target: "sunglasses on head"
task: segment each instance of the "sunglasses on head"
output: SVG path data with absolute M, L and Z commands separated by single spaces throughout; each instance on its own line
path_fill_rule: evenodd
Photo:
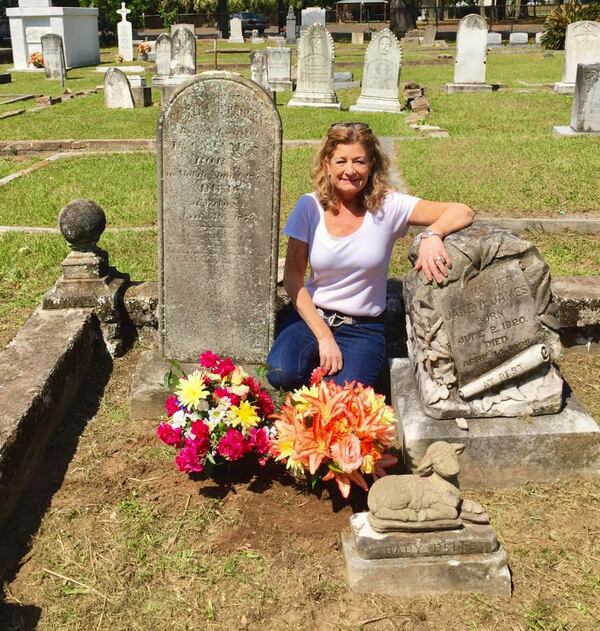
M 351 128 L 357 129 L 366 130 L 370 129 L 368 124 L 363 123 L 359 122 L 340 122 L 331 124 L 329 130 L 336 127 Z

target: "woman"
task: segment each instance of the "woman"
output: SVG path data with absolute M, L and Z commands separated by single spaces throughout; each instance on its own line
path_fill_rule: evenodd
M 295 308 L 277 337 L 268 358 L 270 383 L 275 387 L 291 390 L 307 384 L 314 369 L 319 367 L 337 383 L 356 380 L 368 385 L 374 384 L 385 357 L 383 313 L 386 306 L 386 288 L 388 267 L 395 239 L 405 235 L 409 225 L 429 226 L 420 236 L 419 256 L 414 269 L 421 269 L 429 281 L 441 282 L 452 264 L 443 244 L 444 236 L 470 225 L 474 212 L 465 204 L 432 202 L 389 190 L 388 160 L 368 125 L 361 123 L 339 123 L 331 126 L 317 156 L 311 173 L 315 192 L 301 197 L 289 217 L 283 232 L 289 237 L 284 276 L 284 286 Z M 310 262 L 311 273 L 305 285 L 305 273 Z

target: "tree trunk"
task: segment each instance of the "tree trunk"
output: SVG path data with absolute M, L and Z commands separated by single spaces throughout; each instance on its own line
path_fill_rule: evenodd
M 278 33 L 281 33 L 286 25 L 286 19 L 287 13 L 286 6 L 284 0 L 277 0 L 278 29 Z
M 228 4 L 228 0 L 217 0 L 217 27 L 219 31 L 221 31 L 223 38 L 229 38 L 229 21 Z
M 414 10 L 407 0 L 390 0 L 389 6 L 390 16 L 390 30 L 399 38 L 405 35 L 407 31 L 415 28 L 416 24 L 414 17 Z

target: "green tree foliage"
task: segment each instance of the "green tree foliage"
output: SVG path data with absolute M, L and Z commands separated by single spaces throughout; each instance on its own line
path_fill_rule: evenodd
M 567 26 L 572 23 L 585 20 L 596 21 L 600 21 L 600 3 L 596 2 L 587 4 L 583 4 L 576 2 L 569 2 L 554 9 L 547 18 L 544 27 L 543 33 L 541 37 L 542 46 L 547 49 L 556 50 L 564 49 Z
M 120 8 L 121 0 L 80 0 L 81 6 L 88 7 L 95 7 L 99 9 L 99 29 L 103 38 L 106 39 L 112 37 L 116 32 L 116 26 L 117 22 L 121 21 L 121 16 L 115 12 Z M 132 22 L 134 28 L 142 28 L 142 14 L 158 14 L 158 0 L 125 0 L 127 8 L 132 11 L 126 18 Z

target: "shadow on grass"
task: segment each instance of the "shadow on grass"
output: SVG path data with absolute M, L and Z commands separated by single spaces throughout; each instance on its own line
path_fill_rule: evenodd
M 56 491 L 61 487 L 69 465 L 76 451 L 80 437 L 89 422 L 96 414 L 112 369 L 113 361 L 101 340 L 97 345 L 94 357 L 94 367 L 81 386 L 77 397 L 66 413 L 64 419 L 49 442 L 44 454 L 23 491 L 14 512 L 0 533 L 0 574 L 5 585 L 9 584 L 16 576 L 30 549 L 31 544 Z M 6 587 L 0 595 L 0 629 L 8 631 L 28 631 L 36 629 L 41 613 L 41 608 L 16 601 Z

